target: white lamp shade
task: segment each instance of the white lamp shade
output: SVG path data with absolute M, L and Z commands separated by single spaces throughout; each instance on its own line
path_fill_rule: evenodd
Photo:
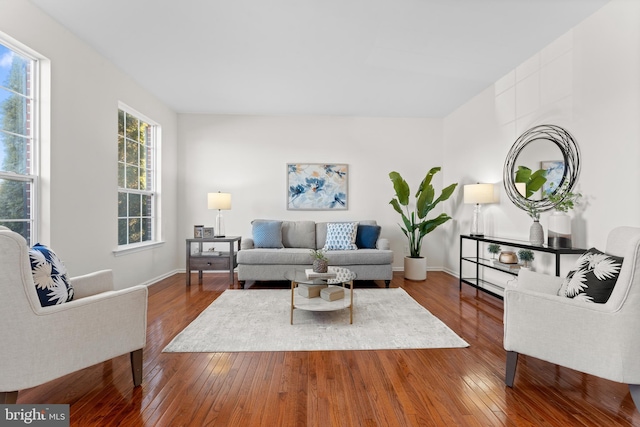
M 464 185 L 464 204 L 485 204 L 494 202 L 494 184 L 470 184 L 468 185 Z
M 231 193 L 226 193 L 218 192 L 216 193 L 208 193 L 208 209 L 227 210 L 231 210 Z

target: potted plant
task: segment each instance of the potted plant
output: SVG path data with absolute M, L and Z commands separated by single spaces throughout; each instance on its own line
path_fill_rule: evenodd
M 410 208 L 410 187 L 398 172 L 390 172 L 389 176 L 394 186 L 395 196 L 390 202 L 393 207 L 401 216 L 403 223 L 399 225 L 408 240 L 410 256 L 405 257 L 405 265 L 404 269 L 405 277 L 410 280 L 426 280 L 426 259 L 421 256 L 422 242 L 426 235 L 452 218 L 444 212 L 432 219 L 427 219 L 428 214 L 439 203 L 448 199 L 453 193 L 458 184 L 454 183 L 443 189 L 439 196 L 435 199 L 435 190 L 431 182 L 434 175 L 440 171 L 442 167 L 434 167 L 429 170 L 415 194 L 415 199 Z
M 582 194 L 578 192 L 571 192 L 568 182 L 566 182 L 554 191 L 553 184 L 547 198 L 554 206 L 554 213 L 549 217 L 548 230 L 548 245 L 552 247 L 560 247 L 567 248 L 572 246 L 571 237 L 571 219 L 567 213 L 581 203 Z
M 310 254 L 313 260 L 313 271 L 317 273 L 327 273 L 328 269 L 328 259 L 326 258 L 324 250 L 320 249 L 321 250 L 310 250 Z
M 492 260 L 495 260 L 496 258 L 496 254 L 498 254 L 500 252 L 501 248 L 499 244 L 495 243 L 490 243 L 487 248 L 488 252 L 492 254 Z
M 529 263 L 533 261 L 535 257 L 534 256 L 534 252 L 528 249 L 520 249 L 517 254 L 518 254 L 518 257 L 524 264 L 523 268 L 529 269 L 530 267 Z

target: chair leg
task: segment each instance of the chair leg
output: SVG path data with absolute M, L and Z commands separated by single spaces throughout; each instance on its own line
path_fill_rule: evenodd
M 506 365 L 505 384 L 509 387 L 513 387 L 515 376 L 518 358 L 518 353 L 513 351 L 507 351 Z
M 629 390 L 633 401 L 638 411 L 640 411 L 640 385 L 636 384 L 629 384 Z
M 18 391 L 14 391 L 12 392 L 0 392 L 0 404 L 13 404 L 17 403 Z
M 139 349 L 130 353 L 130 356 L 132 372 L 134 387 L 138 386 L 142 383 L 143 365 L 143 349 Z

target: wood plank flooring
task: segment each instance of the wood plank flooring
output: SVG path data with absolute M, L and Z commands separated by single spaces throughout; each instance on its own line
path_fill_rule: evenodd
M 429 272 L 426 282 L 407 282 L 398 273 L 390 286 L 401 287 L 470 344 L 469 348 L 416 350 L 230 353 L 161 353 L 166 344 L 226 289 L 227 274 L 206 274 L 202 286 L 193 275 L 191 288 L 185 287 L 185 274 L 177 274 L 150 287 L 147 344 L 144 355 L 144 373 L 142 387 L 133 388 L 128 354 L 19 393 L 18 403 L 70 403 L 72 426 L 444 426 L 640 426 L 640 413 L 635 409 L 626 386 L 584 374 L 524 356 L 520 357 L 514 388 L 504 386 L 505 353 L 502 346 L 502 301 L 464 286 L 460 293 L 457 279 L 445 273 Z M 220 328 L 234 328 L 234 318 L 229 318 Z M 257 282 L 248 292 L 271 285 Z M 385 286 L 371 282 L 363 286 Z

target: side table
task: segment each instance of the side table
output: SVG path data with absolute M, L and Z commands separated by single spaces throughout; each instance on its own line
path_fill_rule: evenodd
M 190 287 L 191 281 L 191 270 L 198 270 L 199 284 L 202 284 L 203 270 L 228 270 L 232 287 L 235 283 L 234 278 L 234 269 L 237 265 L 237 253 L 240 249 L 241 243 L 241 236 L 227 236 L 223 237 L 216 237 L 196 238 L 186 239 L 186 285 Z M 229 251 L 203 251 L 203 243 L 229 243 Z M 197 251 L 192 253 L 192 245 L 197 243 Z M 233 246 L 237 244 L 237 251 Z

